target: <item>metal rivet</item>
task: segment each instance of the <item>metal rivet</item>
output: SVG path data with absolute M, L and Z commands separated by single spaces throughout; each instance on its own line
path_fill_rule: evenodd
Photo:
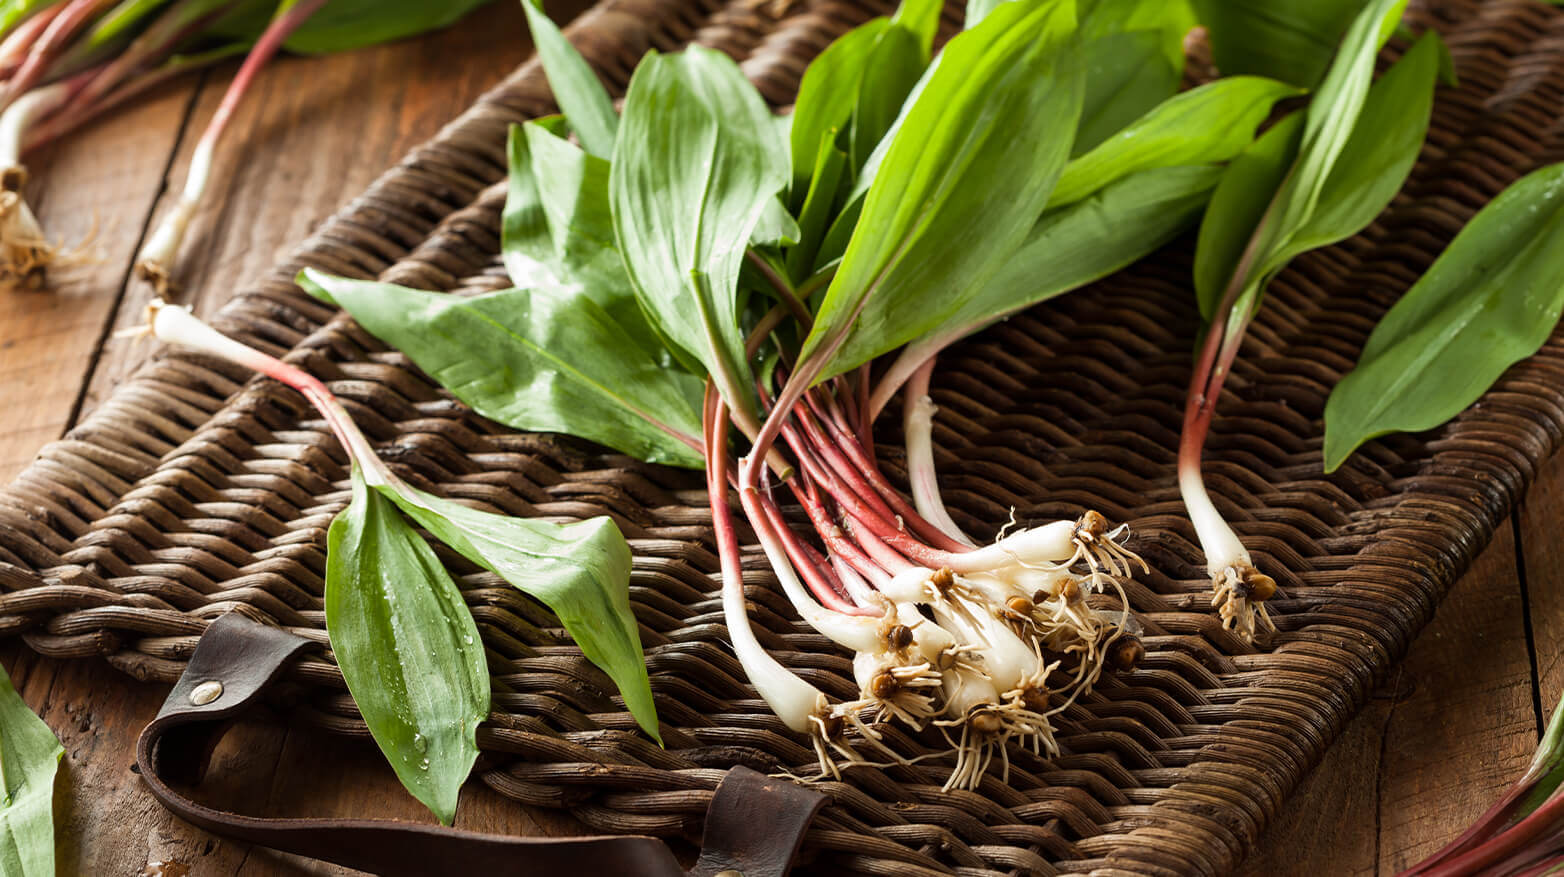
M 192 704 L 199 706 L 207 705 L 217 700 L 223 694 L 223 686 L 221 682 L 214 680 L 209 680 L 198 685 L 190 692 L 189 699 Z

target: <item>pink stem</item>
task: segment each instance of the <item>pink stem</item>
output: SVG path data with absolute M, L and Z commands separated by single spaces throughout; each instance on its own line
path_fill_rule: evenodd
M 890 577 L 888 573 L 858 546 L 847 539 L 820 497 L 811 484 L 801 483 L 803 477 L 789 482 L 794 494 L 804 508 L 817 532 L 834 558 L 847 565 L 878 589 L 890 583 Z
M 37 43 L 41 34 L 48 29 L 52 21 L 66 10 L 66 5 L 56 4 L 39 11 L 22 23 L 0 42 L 0 78 L 9 79 L 13 77 L 25 61 L 31 48 Z
M 754 489 L 740 489 L 741 503 L 752 525 L 763 540 L 768 538 L 781 545 L 796 569 L 800 571 L 807 587 L 826 608 L 843 614 L 873 616 L 881 615 L 879 611 L 856 605 L 823 578 L 811 559 L 807 557 L 775 505 L 767 502 L 759 491 Z M 799 558 L 806 561 L 802 565 L 796 562 Z
M 857 382 L 858 397 L 856 405 L 859 443 L 867 459 L 873 462 L 875 455 L 875 447 L 873 435 L 873 425 L 874 417 L 871 411 L 871 393 L 872 371 L 869 363 L 865 363 L 859 370 Z
M 101 13 L 111 7 L 118 0 L 67 0 L 33 43 L 15 73 L 6 84 L 1 106 L 6 105 L 38 84 L 61 51 L 65 49 L 77 33 Z
M 242 98 L 259 73 L 296 29 L 305 23 L 327 0 L 301 0 L 282 15 L 274 18 L 251 49 L 227 90 L 220 104 L 205 130 L 197 148 L 213 149 Z
M 907 528 L 933 548 L 950 553 L 962 553 L 973 550 L 971 546 L 958 542 L 922 516 L 895 487 L 888 482 L 856 442 L 847 428 L 835 415 L 840 412 L 830 410 L 829 416 L 820 411 L 812 395 L 806 395 L 805 400 L 831 435 L 835 446 L 852 461 L 857 473 L 880 498 L 890 507 L 893 518 L 899 518 Z

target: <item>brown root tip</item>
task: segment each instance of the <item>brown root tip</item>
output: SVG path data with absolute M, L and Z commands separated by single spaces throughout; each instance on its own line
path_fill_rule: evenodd
M 22 166 L 12 166 L 0 170 L 0 191 L 19 192 L 28 181 L 28 172 Z
M 1035 602 L 1022 596 L 1012 596 L 1006 602 L 1006 607 L 1011 611 L 1022 616 L 1030 616 L 1034 610 L 1035 606 Z
M 929 580 L 931 585 L 941 593 L 947 591 L 954 583 L 954 573 L 948 568 L 942 567 L 931 575 Z
M 990 710 L 979 707 L 969 714 L 968 723 L 972 729 L 982 734 L 996 734 L 1003 728 L 1003 722 L 997 714 Z
M 1026 708 L 1034 712 L 1043 713 L 1047 711 L 1049 704 L 1049 697 L 1046 691 L 1038 688 L 1025 688 L 1021 695 L 1021 701 Z
M 828 739 L 834 739 L 838 738 L 842 735 L 844 728 L 844 718 L 834 715 L 826 715 L 819 718 L 819 726 L 824 737 Z
M 891 627 L 887 634 L 887 641 L 895 650 L 905 650 L 913 644 L 915 639 L 914 634 L 909 626 L 898 624 Z
M 1274 578 L 1256 571 L 1251 571 L 1243 578 L 1248 598 L 1254 602 L 1265 602 L 1275 595 L 1277 588 Z
M 1075 528 L 1077 536 L 1083 537 L 1088 541 L 1094 541 L 1105 535 L 1108 529 L 1108 520 L 1100 513 L 1093 510 L 1084 513 L 1077 522 Z
M 1145 657 L 1145 648 L 1141 641 L 1132 634 L 1124 634 L 1113 642 L 1109 649 L 1108 657 L 1109 665 L 1118 672 L 1127 672 L 1133 670 L 1141 664 Z
M 179 291 L 178 287 L 167 268 L 159 263 L 146 260 L 141 260 L 136 263 L 134 270 L 135 276 L 152 287 L 157 296 L 166 300 L 174 297 Z
M 901 684 L 889 671 L 881 671 L 872 678 L 868 686 L 871 694 L 879 700 L 888 700 L 895 696 L 901 689 Z
M 1074 578 L 1066 578 L 1062 582 L 1058 590 L 1058 595 L 1067 601 L 1075 601 L 1080 595 L 1080 590 L 1079 586 Z

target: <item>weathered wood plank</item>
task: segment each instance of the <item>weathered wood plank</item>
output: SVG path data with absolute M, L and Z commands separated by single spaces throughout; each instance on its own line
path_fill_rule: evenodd
M 493 3 L 482 8 L 455 27 L 417 39 L 321 59 L 284 57 L 264 71 L 231 121 L 211 173 L 210 192 L 218 195 L 192 220 L 176 272 L 180 303 L 192 305 L 198 314 L 209 315 L 227 302 L 240 284 L 263 275 L 312 230 L 372 183 L 385 169 L 427 139 L 524 60 L 531 52 L 523 15 L 517 3 Z M 148 346 L 129 339 L 110 339 L 90 377 L 84 397 L 83 414 L 89 412 L 146 358 Z M 172 165 L 172 187 L 181 186 L 197 139 L 221 100 L 233 70 L 209 78 L 192 114 L 191 135 L 183 139 Z M 146 283 L 132 281 L 114 320 L 117 329 L 140 325 L 153 292 Z M 153 220 L 158 222 L 178 198 L 175 190 L 160 198 Z
M 1516 544 L 1507 523 L 1467 574 L 1457 582 L 1407 656 L 1296 791 L 1241 873 L 1255 877 L 1286 874 L 1389 875 L 1423 858 L 1467 827 L 1527 763 L 1537 740 L 1521 594 L 1517 585 Z
M 25 191 L 50 239 L 81 246 L 88 261 L 72 269 L 53 272 L 48 291 L 0 293 L 0 409 L 7 413 L 0 425 L 0 483 L 9 482 L 46 442 L 58 438 L 69 425 L 105 328 L 114 313 L 145 221 L 164 183 L 165 170 L 189 110 L 197 80 L 191 79 L 169 85 L 64 139 L 23 157 L 31 176 Z

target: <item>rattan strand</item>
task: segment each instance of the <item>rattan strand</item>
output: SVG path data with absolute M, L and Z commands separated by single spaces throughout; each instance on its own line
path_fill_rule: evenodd
M 977 792 L 940 792 L 941 765 L 848 771 L 806 846 L 825 868 L 873 874 L 966 873 L 1220 874 L 1230 872 L 1502 519 L 1564 430 L 1564 340 L 1512 369 L 1480 405 L 1437 432 L 1371 444 L 1334 476 L 1320 474 L 1320 417 L 1328 390 L 1350 365 L 1377 317 L 1429 263 L 1467 217 L 1519 174 L 1563 156 L 1564 14 L 1533 2 L 1449 0 L 1418 6 L 1415 21 L 1447 35 L 1463 84 L 1440 95 L 1429 140 L 1411 182 L 1381 219 L 1353 241 L 1301 258 L 1276 281 L 1221 404 L 1206 463 L 1213 494 L 1284 593 L 1274 602 L 1281 633 L 1261 652 L 1223 631 L 1209 608 L 1202 563 L 1178 496 L 1172 468 L 1196 322 L 1189 285 L 1188 241 L 1084 293 L 1012 319 L 946 355 L 934 392 L 946 494 L 963 525 L 990 534 L 1015 511 L 1021 522 L 1097 509 L 1134 527 L 1132 543 L 1156 568 L 1128 588 L 1147 630 L 1147 661 L 1066 714 L 1058 759 L 1014 753 L 1008 784 L 991 775 Z M 288 279 L 303 265 L 433 289 L 503 285 L 495 260 L 505 126 L 552 109 L 542 73 L 530 62 L 337 215 L 273 273 L 225 307 L 218 324 L 326 378 L 396 467 L 423 486 L 509 513 L 565 519 L 610 513 L 637 550 L 632 587 L 668 748 L 651 745 L 545 609 L 447 555 L 489 643 L 497 712 L 481 734 L 484 782 L 522 803 L 570 809 L 593 829 L 694 837 L 711 791 L 729 765 L 806 772 L 812 754 L 757 702 L 725 644 L 701 479 L 617 457 L 573 440 L 499 430 L 452 401 L 400 356 L 298 291 Z M 236 610 L 325 642 L 320 600 L 325 526 L 347 500 L 343 454 L 292 391 L 204 358 L 162 353 L 0 494 L 0 627 L 48 656 L 103 656 L 138 678 L 174 679 L 209 619 Z M 569 29 L 574 40 L 617 89 L 646 48 L 672 49 L 692 39 L 730 51 L 773 103 L 786 104 L 809 57 L 884 4 L 610 0 Z M 745 580 L 763 642 L 831 694 L 850 692 L 848 659 L 799 625 L 756 556 Z M 364 734 L 334 665 L 314 659 L 296 672 L 312 693 L 297 715 L 336 732 Z M 939 747 L 939 739 L 889 734 L 908 755 Z

